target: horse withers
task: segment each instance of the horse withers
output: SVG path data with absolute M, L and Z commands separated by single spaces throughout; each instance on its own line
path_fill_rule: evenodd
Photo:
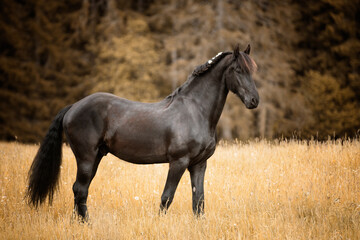
M 248 109 L 256 108 L 259 102 L 259 96 L 252 75 L 256 68 L 256 64 L 249 55 L 250 51 L 250 44 L 245 51 L 239 51 L 239 45 L 231 52 L 221 52 L 204 64 L 197 67 L 189 77 L 185 83 L 160 102 L 152 103 L 144 103 L 127 100 L 108 93 L 96 93 L 86 97 L 70 106 L 66 107 L 59 112 L 53 121 L 36 155 L 29 171 L 29 182 L 27 193 L 30 204 L 37 206 L 45 201 L 48 195 L 50 205 L 58 182 L 60 171 L 62 148 L 62 132 L 64 131 L 68 142 L 76 158 L 77 166 L 76 180 L 73 186 L 75 211 L 83 219 L 87 219 L 87 208 L 86 204 L 89 186 L 96 173 L 99 164 L 103 156 L 109 152 L 119 158 L 131 163 L 140 164 L 169 163 L 168 174 L 164 190 L 161 197 L 160 209 L 165 212 L 172 202 L 177 185 L 186 169 L 190 172 L 192 192 L 192 208 L 196 215 L 204 213 L 204 176 L 208 158 L 214 153 L 216 145 L 216 127 L 224 106 L 229 90 L 237 95 Z

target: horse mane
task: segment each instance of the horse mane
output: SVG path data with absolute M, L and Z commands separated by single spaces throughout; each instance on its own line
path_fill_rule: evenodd
M 226 56 L 230 54 L 232 54 L 232 52 L 220 52 L 214 57 L 206 62 L 206 63 L 196 67 L 192 73 L 193 76 L 199 76 L 206 72 L 214 66 L 222 59 Z
M 251 74 L 255 72 L 257 69 L 257 65 L 253 59 L 246 53 L 241 51 L 235 50 L 233 51 L 238 51 L 236 58 L 237 63 L 243 73 Z M 192 73 L 192 76 L 199 76 L 205 73 L 214 66 L 222 59 L 226 56 L 230 54 L 233 54 L 233 52 L 220 52 L 214 57 L 206 62 L 206 63 L 196 67 Z
M 226 56 L 232 54 L 232 52 L 219 52 L 217 55 L 210 60 L 209 59 L 206 63 L 196 67 L 193 71 L 192 74 L 189 75 L 186 82 L 182 85 L 177 88 L 169 95 L 164 99 L 170 100 L 169 101 L 169 103 L 167 105 L 167 107 L 171 104 L 175 96 L 181 92 L 181 90 L 192 82 L 196 77 L 201 75 L 206 72 L 214 66 L 222 59 Z

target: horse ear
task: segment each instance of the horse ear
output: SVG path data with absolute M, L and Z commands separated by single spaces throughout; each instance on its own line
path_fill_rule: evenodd
M 248 54 L 249 56 L 250 52 L 250 48 L 251 50 L 250 45 L 249 43 L 247 47 L 244 51 L 244 53 Z
M 234 53 L 233 51 L 234 57 L 235 59 L 239 56 L 240 52 L 239 44 L 237 44 L 234 49 Z

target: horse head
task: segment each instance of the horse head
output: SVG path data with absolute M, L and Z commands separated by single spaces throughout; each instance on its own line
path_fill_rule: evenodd
M 243 51 L 239 51 L 239 45 L 237 45 L 233 52 L 233 57 L 231 63 L 227 69 L 225 73 L 226 83 L 227 88 L 239 97 L 248 109 L 252 109 L 257 107 L 259 103 L 259 95 L 255 83 L 252 78 L 252 74 L 257 70 L 257 66 L 253 59 L 249 56 L 250 52 L 250 45 Z

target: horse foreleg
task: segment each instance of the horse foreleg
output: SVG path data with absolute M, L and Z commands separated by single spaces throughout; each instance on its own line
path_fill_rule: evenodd
M 167 210 L 171 204 L 173 200 L 175 192 L 179 182 L 189 163 L 189 159 L 187 158 L 184 158 L 176 160 L 170 162 L 168 174 L 164 190 L 161 198 L 160 211 L 166 213 Z
M 192 191 L 192 205 L 193 211 L 195 215 L 202 215 L 204 212 L 204 179 L 207 162 L 208 161 L 203 162 L 195 165 L 188 168 L 189 172 L 190 172 Z

